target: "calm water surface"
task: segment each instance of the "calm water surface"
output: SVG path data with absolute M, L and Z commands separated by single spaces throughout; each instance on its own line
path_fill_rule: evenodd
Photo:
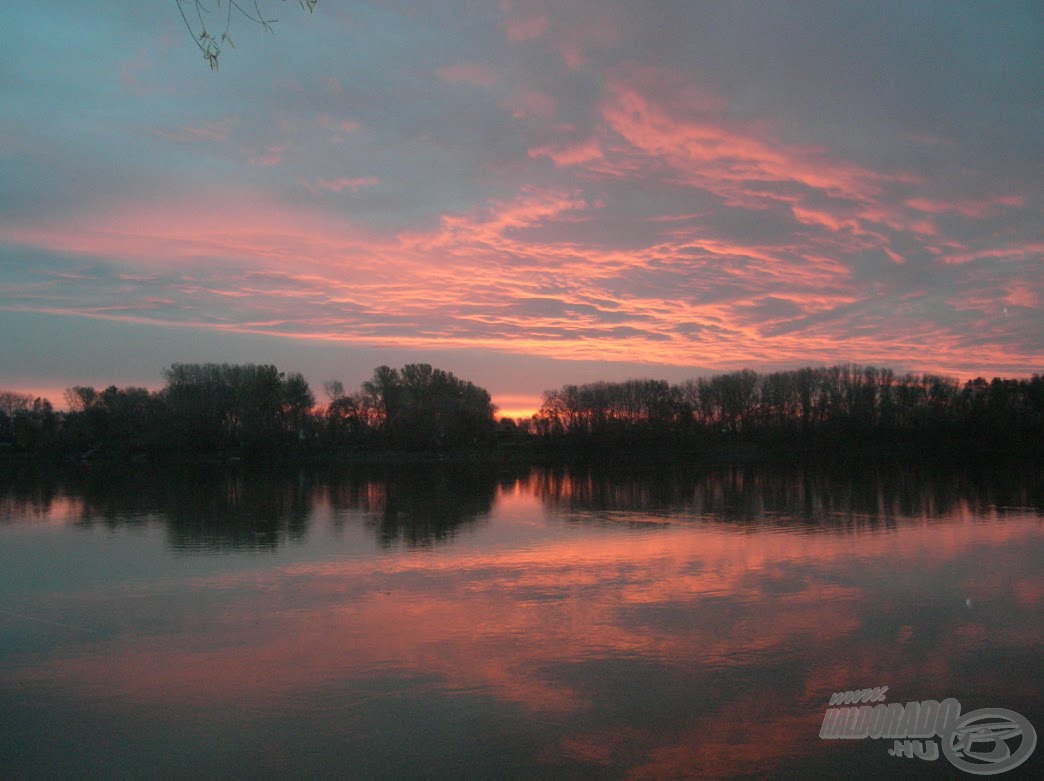
M 1039 472 L 943 473 L 671 468 L 638 473 L 411 467 L 326 473 L 177 472 L 130 476 L 9 474 L 0 478 L 0 774 L 5 778 L 485 777 L 489 778 L 866 777 L 971 778 L 947 762 L 888 756 L 891 740 L 820 740 L 819 731 L 831 692 L 887 685 L 889 703 L 956 697 L 965 712 L 993 706 L 1015 710 L 1044 732 L 1042 613 L 1044 605 L 1044 492 Z M 1004 778 L 1040 777 L 1044 749 Z

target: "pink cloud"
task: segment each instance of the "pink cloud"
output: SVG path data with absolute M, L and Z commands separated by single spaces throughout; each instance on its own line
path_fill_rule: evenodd
M 598 139 L 591 138 L 586 141 L 573 145 L 562 146 L 548 145 L 530 149 L 528 153 L 531 158 L 546 157 L 552 160 L 556 166 L 565 167 L 589 162 L 604 157 Z
M 184 126 L 176 129 L 154 128 L 149 128 L 148 132 L 155 136 L 171 141 L 190 143 L 221 141 L 227 140 L 231 130 L 238 122 L 238 118 L 228 118 L 218 121 L 206 122 L 196 126 Z
M 622 215 L 608 199 L 587 197 L 581 190 L 529 188 L 514 196 L 443 216 L 431 229 L 389 235 L 368 231 L 335 215 L 237 193 L 146 204 L 112 204 L 78 217 L 32 222 L 0 221 L 0 240 L 108 259 L 135 273 L 121 279 L 119 291 L 106 282 L 72 287 L 54 277 L 8 291 L 6 308 L 132 322 L 375 346 L 451 349 L 474 348 L 573 360 L 641 360 L 665 364 L 713 366 L 725 370 L 750 365 L 851 360 L 967 375 L 982 372 L 992 365 L 1039 362 L 1039 354 L 1004 335 L 1002 322 L 975 323 L 976 337 L 985 347 L 969 360 L 967 319 L 944 325 L 922 315 L 919 300 L 902 303 L 885 283 L 866 284 L 854 276 L 846 254 L 875 249 L 889 268 L 906 254 L 830 199 L 822 209 L 795 202 L 786 207 L 805 226 L 782 241 L 743 241 L 711 231 L 701 214 Z M 995 306 L 1002 300 L 1023 311 L 1037 306 L 1039 291 L 1028 284 L 990 293 Z M 366 177 L 331 178 L 311 186 L 337 192 L 375 184 Z M 151 282 L 142 270 L 179 269 L 181 281 Z M 622 246 L 601 236 L 623 230 L 641 238 Z M 1026 247 L 1006 261 L 1026 262 Z M 956 311 L 975 313 L 964 302 Z M 158 299 L 157 284 L 168 285 Z
M 0 239 L 63 252 L 109 258 L 131 264 L 138 270 L 160 267 L 169 262 L 180 264 L 220 257 L 235 265 L 263 268 L 270 262 L 308 260 L 319 265 L 362 242 L 369 244 L 374 240 L 359 229 L 315 211 L 307 210 L 238 190 L 228 190 L 204 196 L 100 205 L 84 213 L 56 219 L 12 223 L 0 221 Z
M 511 112 L 513 117 L 520 120 L 529 119 L 548 120 L 554 117 L 557 109 L 558 101 L 546 92 L 525 89 L 517 92 L 505 98 L 503 105 Z
M 541 4 L 524 0 L 520 2 L 516 0 L 502 0 L 501 7 L 504 16 L 502 26 L 508 39 L 515 42 L 530 40 L 541 37 L 547 31 L 549 24 L 549 17 L 546 11 L 539 7 Z
M 602 107 L 602 115 L 609 125 L 637 151 L 666 162 L 681 173 L 688 182 L 739 202 L 749 202 L 751 195 L 758 193 L 757 184 L 795 184 L 822 191 L 830 196 L 859 201 L 870 201 L 881 191 L 882 183 L 892 178 L 851 163 L 831 159 L 822 150 L 783 144 L 765 136 L 755 127 L 744 127 L 727 121 L 721 116 L 718 101 L 693 103 L 692 99 L 669 103 L 655 97 L 648 82 L 661 80 L 646 69 L 640 69 L 634 74 L 610 77 L 609 98 Z
M 841 217 L 827 211 L 820 210 L 794 205 L 791 210 L 797 220 L 805 224 L 823 226 L 834 232 L 850 231 L 856 234 L 863 233 L 860 223 L 854 219 Z
M 250 164 L 263 167 L 272 167 L 281 164 L 288 147 L 287 143 L 280 145 L 273 145 L 268 147 L 258 154 L 250 158 Z
M 956 213 L 971 219 L 981 219 L 992 215 L 1002 208 L 1018 208 L 1024 204 L 1024 197 L 1016 195 L 994 197 L 982 200 L 955 200 L 951 201 L 918 197 L 906 200 L 904 204 L 913 209 L 931 214 Z
M 885 247 L 884 251 L 892 262 L 898 265 L 902 265 L 906 262 L 904 257 L 889 248 Z
M 456 84 L 467 84 L 484 87 L 490 87 L 497 83 L 499 79 L 498 75 L 490 66 L 476 62 L 463 62 L 438 68 L 435 72 L 437 77 L 443 81 Z
M 143 77 L 151 75 L 155 66 L 153 59 L 155 52 L 148 48 L 140 48 L 133 57 L 122 61 L 120 65 L 120 81 L 123 87 L 137 95 L 146 95 L 159 91 L 154 84 L 147 85 L 142 81 Z
M 1007 296 L 1003 300 L 1007 305 L 1029 308 L 1037 308 L 1040 304 L 1040 297 L 1037 291 L 1031 289 L 1028 285 L 1021 283 L 1016 283 L 1010 290 Z
M 347 177 L 328 179 L 319 179 L 316 184 L 319 189 L 337 193 L 341 192 L 347 189 L 356 192 L 362 188 L 375 186 L 380 183 L 379 178 L 372 176 L 364 177 Z
M 1034 242 L 1021 245 L 1016 245 L 1004 247 L 993 247 L 976 250 L 965 249 L 949 254 L 943 254 L 940 258 L 941 262 L 950 265 L 962 265 L 985 259 L 1010 260 L 1025 260 L 1044 256 L 1044 242 Z

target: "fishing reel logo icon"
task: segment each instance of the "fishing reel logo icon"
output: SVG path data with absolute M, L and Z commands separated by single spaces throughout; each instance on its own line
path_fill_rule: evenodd
M 1018 712 L 1000 708 L 986 708 L 965 713 L 955 724 L 949 736 L 943 736 L 942 743 L 943 752 L 949 761 L 958 768 L 971 774 L 992 775 L 1008 771 L 1020 765 L 1028 759 L 1036 746 L 1036 733 L 1031 723 Z

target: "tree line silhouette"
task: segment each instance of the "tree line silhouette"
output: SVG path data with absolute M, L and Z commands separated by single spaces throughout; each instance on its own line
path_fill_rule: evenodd
M 379 366 L 357 392 L 346 393 L 340 381 L 324 384 L 328 402 L 320 405 L 302 374 L 280 372 L 275 366 L 247 364 L 175 364 L 164 370 L 165 386 L 159 389 L 75 386 L 66 391 L 67 411 L 56 411 L 46 399 L 0 390 L 0 457 L 78 460 L 188 460 L 308 457 L 360 457 L 390 453 L 495 453 L 508 456 L 669 452 L 688 455 L 736 453 L 742 447 L 833 452 L 840 448 L 893 451 L 955 448 L 963 452 L 1040 454 L 1044 433 L 1044 379 L 1038 374 L 1030 378 L 959 381 L 935 374 L 896 374 L 893 370 L 849 365 L 761 373 L 745 370 L 674 384 L 648 379 L 569 385 L 545 393 L 541 408 L 530 419 L 498 419 L 488 391 L 429 364 L 409 364 L 399 369 Z
M 847 364 L 821 368 L 806 368 L 761 374 L 745 370 L 670 385 L 664 381 L 642 380 L 571 385 L 546 393 L 542 409 L 524 429 L 565 446 L 572 442 L 604 446 L 619 442 L 670 442 L 708 446 L 741 442 L 772 446 L 800 444 L 814 449 L 829 446 L 947 445 L 1011 447 L 1023 452 L 1039 451 L 1044 429 L 1044 380 L 1039 374 L 1027 379 L 977 379 L 960 384 L 957 380 L 934 374 L 896 374 L 893 370 Z
M 164 370 L 165 386 L 156 392 L 138 387 L 96 389 L 77 385 L 66 390 L 67 411 L 56 411 L 48 400 L 0 390 L 0 452 L 13 456 L 114 461 L 160 459 L 190 460 L 264 458 L 389 451 L 443 451 L 490 446 L 494 441 L 495 411 L 487 391 L 427 364 L 409 364 L 400 370 L 380 366 L 358 392 L 346 395 L 340 382 L 327 383 L 329 404 L 320 406 L 302 374 L 285 374 L 270 364 L 175 364 Z

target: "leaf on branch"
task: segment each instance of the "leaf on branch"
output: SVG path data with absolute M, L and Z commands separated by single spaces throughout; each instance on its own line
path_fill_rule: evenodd
M 206 17 L 215 9 L 222 9 L 222 0 L 181 0 L 175 0 L 182 19 L 194 42 L 212 70 L 218 70 L 218 58 L 222 50 L 216 38 L 208 30 Z M 227 42 L 233 48 L 237 48 L 228 33 L 234 11 L 261 27 L 263 31 L 274 32 L 272 25 L 276 23 L 277 19 L 267 19 L 261 9 L 261 0 L 252 0 L 253 12 L 240 4 L 244 0 L 227 0 L 224 30 L 220 35 L 220 44 Z M 298 0 L 301 7 L 312 13 L 319 0 Z M 183 5 L 195 11 L 194 21 L 190 21 Z

